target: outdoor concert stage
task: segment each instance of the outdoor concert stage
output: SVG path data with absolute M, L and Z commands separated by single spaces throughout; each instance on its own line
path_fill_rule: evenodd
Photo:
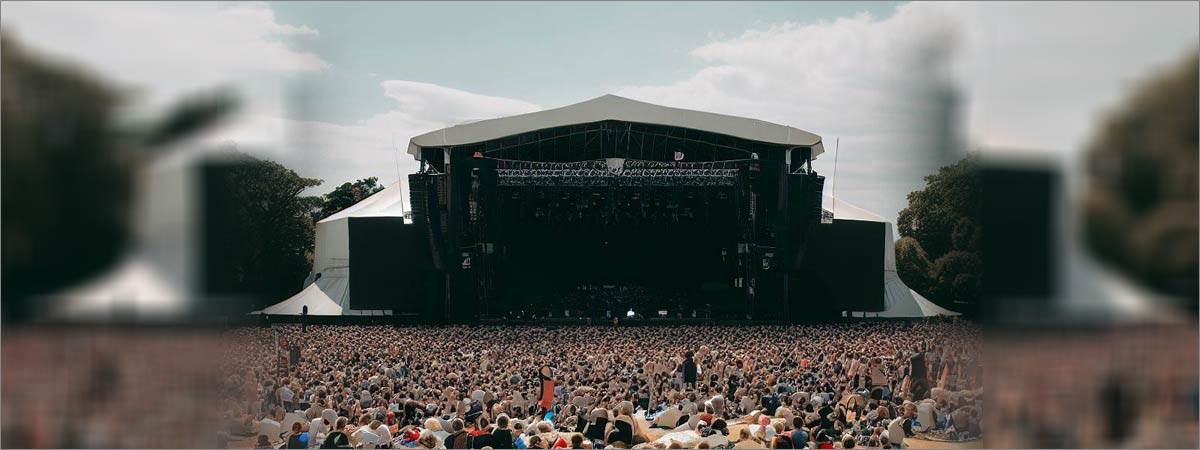
M 788 315 L 789 271 L 798 263 L 810 231 L 819 220 L 822 177 L 811 170 L 811 159 L 822 152 L 820 137 L 805 131 L 755 120 L 657 106 L 613 96 L 604 97 L 554 110 L 461 125 L 415 137 L 408 151 L 421 162 L 421 172 L 409 176 L 415 231 L 429 257 L 427 268 L 415 263 L 408 273 L 425 273 L 420 296 L 445 300 L 420 312 L 423 317 L 459 322 L 499 318 L 626 317 L 631 310 L 638 317 L 777 319 Z M 391 305 L 362 305 L 368 309 L 401 309 Z M 358 303 L 358 292 L 351 292 L 352 303 Z
M 791 321 L 835 317 L 843 311 L 882 311 L 882 225 L 867 230 L 852 221 L 821 225 L 823 177 L 812 170 L 811 160 L 824 152 L 820 136 L 798 129 L 757 120 L 660 106 L 609 95 L 561 108 L 455 126 L 413 137 L 408 152 L 420 162 L 420 172 L 408 176 L 412 222 L 366 214 L 344 214 L 345 236 L 324 240 L 348 240 L 346 260 L 323 256 L 322 238 L 331 234 L 318 225 L 318 256 L 314 274 L 347 265 L 349 309 L 384 311 L 423 322 L 474 323 L 504 321 L 588 320 L 608 324 L 614 317 L 631 320 L 716 320 Z M 804 260 L 819 225 L 849 233 L 880 235 L 866 240 L 868 271 L 848 274 L 847 288 L 834 295 Z M 855 255 L 854 244 L 836 248 L 838 254 Z

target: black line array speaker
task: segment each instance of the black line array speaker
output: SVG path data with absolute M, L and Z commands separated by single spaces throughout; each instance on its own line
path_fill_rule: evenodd
M 433 266 L 439 269 L 443 269 L 443 250 L 442 243 L 446 230 L 445 225 L 446 221 L 445 208 L 440 207 L 445 203 L 444 175 L 425 173 L 409 174 L 410 197 L 413 213 L 413 224 L 419 228 L 427 242 L 427 250 L 432 256 Z
M 785 203 L 786 215 L 778 242 L 781 253 L 779 254 L 780 268 L 789 270 L 795 267 L 794 262 L 802 257 L 815 228 L 820 222 L 822 206 L 821 201 L 824 181 L 824 177 L 815 174 L 805 173 L 787 175 L 788 180 Z

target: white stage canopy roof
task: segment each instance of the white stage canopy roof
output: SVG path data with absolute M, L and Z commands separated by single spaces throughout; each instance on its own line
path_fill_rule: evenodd
M 466 123 L 422 134 L 411 138 L 408 151 L 412 156 L 419 156 L 420 148 L 456 146 L 487 141 L 537 130 L 609 120 L 662 125 L 706 131 L 755 141 L 801 147 L 813 147 L 813 158 L 823 152 L 821 136 L 792 127 L 754 119 L 656 105 L 609 94 L 572 105 L 530 113 Z

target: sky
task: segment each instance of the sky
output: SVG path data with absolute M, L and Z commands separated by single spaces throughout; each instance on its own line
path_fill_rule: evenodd
M 134 93 L 127 106 L 131 117 L 158 111 L 180 96 L 219 86 L 235 86 L 245 101 L 238 115 L 201 139 L 201 145 L 228 146 L 280 162 L 304 176 L 326 180 L 314 193 L 324 193 L 343 182 L 374 175 L 387 185 L 416 170 L 417 163 L 403 151 L 412 136 L 462 122 L 562 106 L 609 93 L 660 104 L 763 119 L 814 132 L 824 138 L 827 152 L 814 163 L 839 198 L 893 220 L 926 175 L 966 150 L 990 152 L 1029 149 L 1054 158 L 1075 159 L 1099 122 L 1137 82 L 1200 49 L 1197 3 L 787 3 L 623 3 L 383 3 L 233 3 L 28 3 L 4 2 L 0 8 L 3 35 L 49 57 L 70 62 Z

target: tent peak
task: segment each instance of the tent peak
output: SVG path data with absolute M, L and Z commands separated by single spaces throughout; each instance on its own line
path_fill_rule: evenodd
M 402 217 L 403 194 L 399 180 L 387 186 L 383 189 L 338 212 L 318 221 L 318 224 L 331 222 L 350 217 Z

